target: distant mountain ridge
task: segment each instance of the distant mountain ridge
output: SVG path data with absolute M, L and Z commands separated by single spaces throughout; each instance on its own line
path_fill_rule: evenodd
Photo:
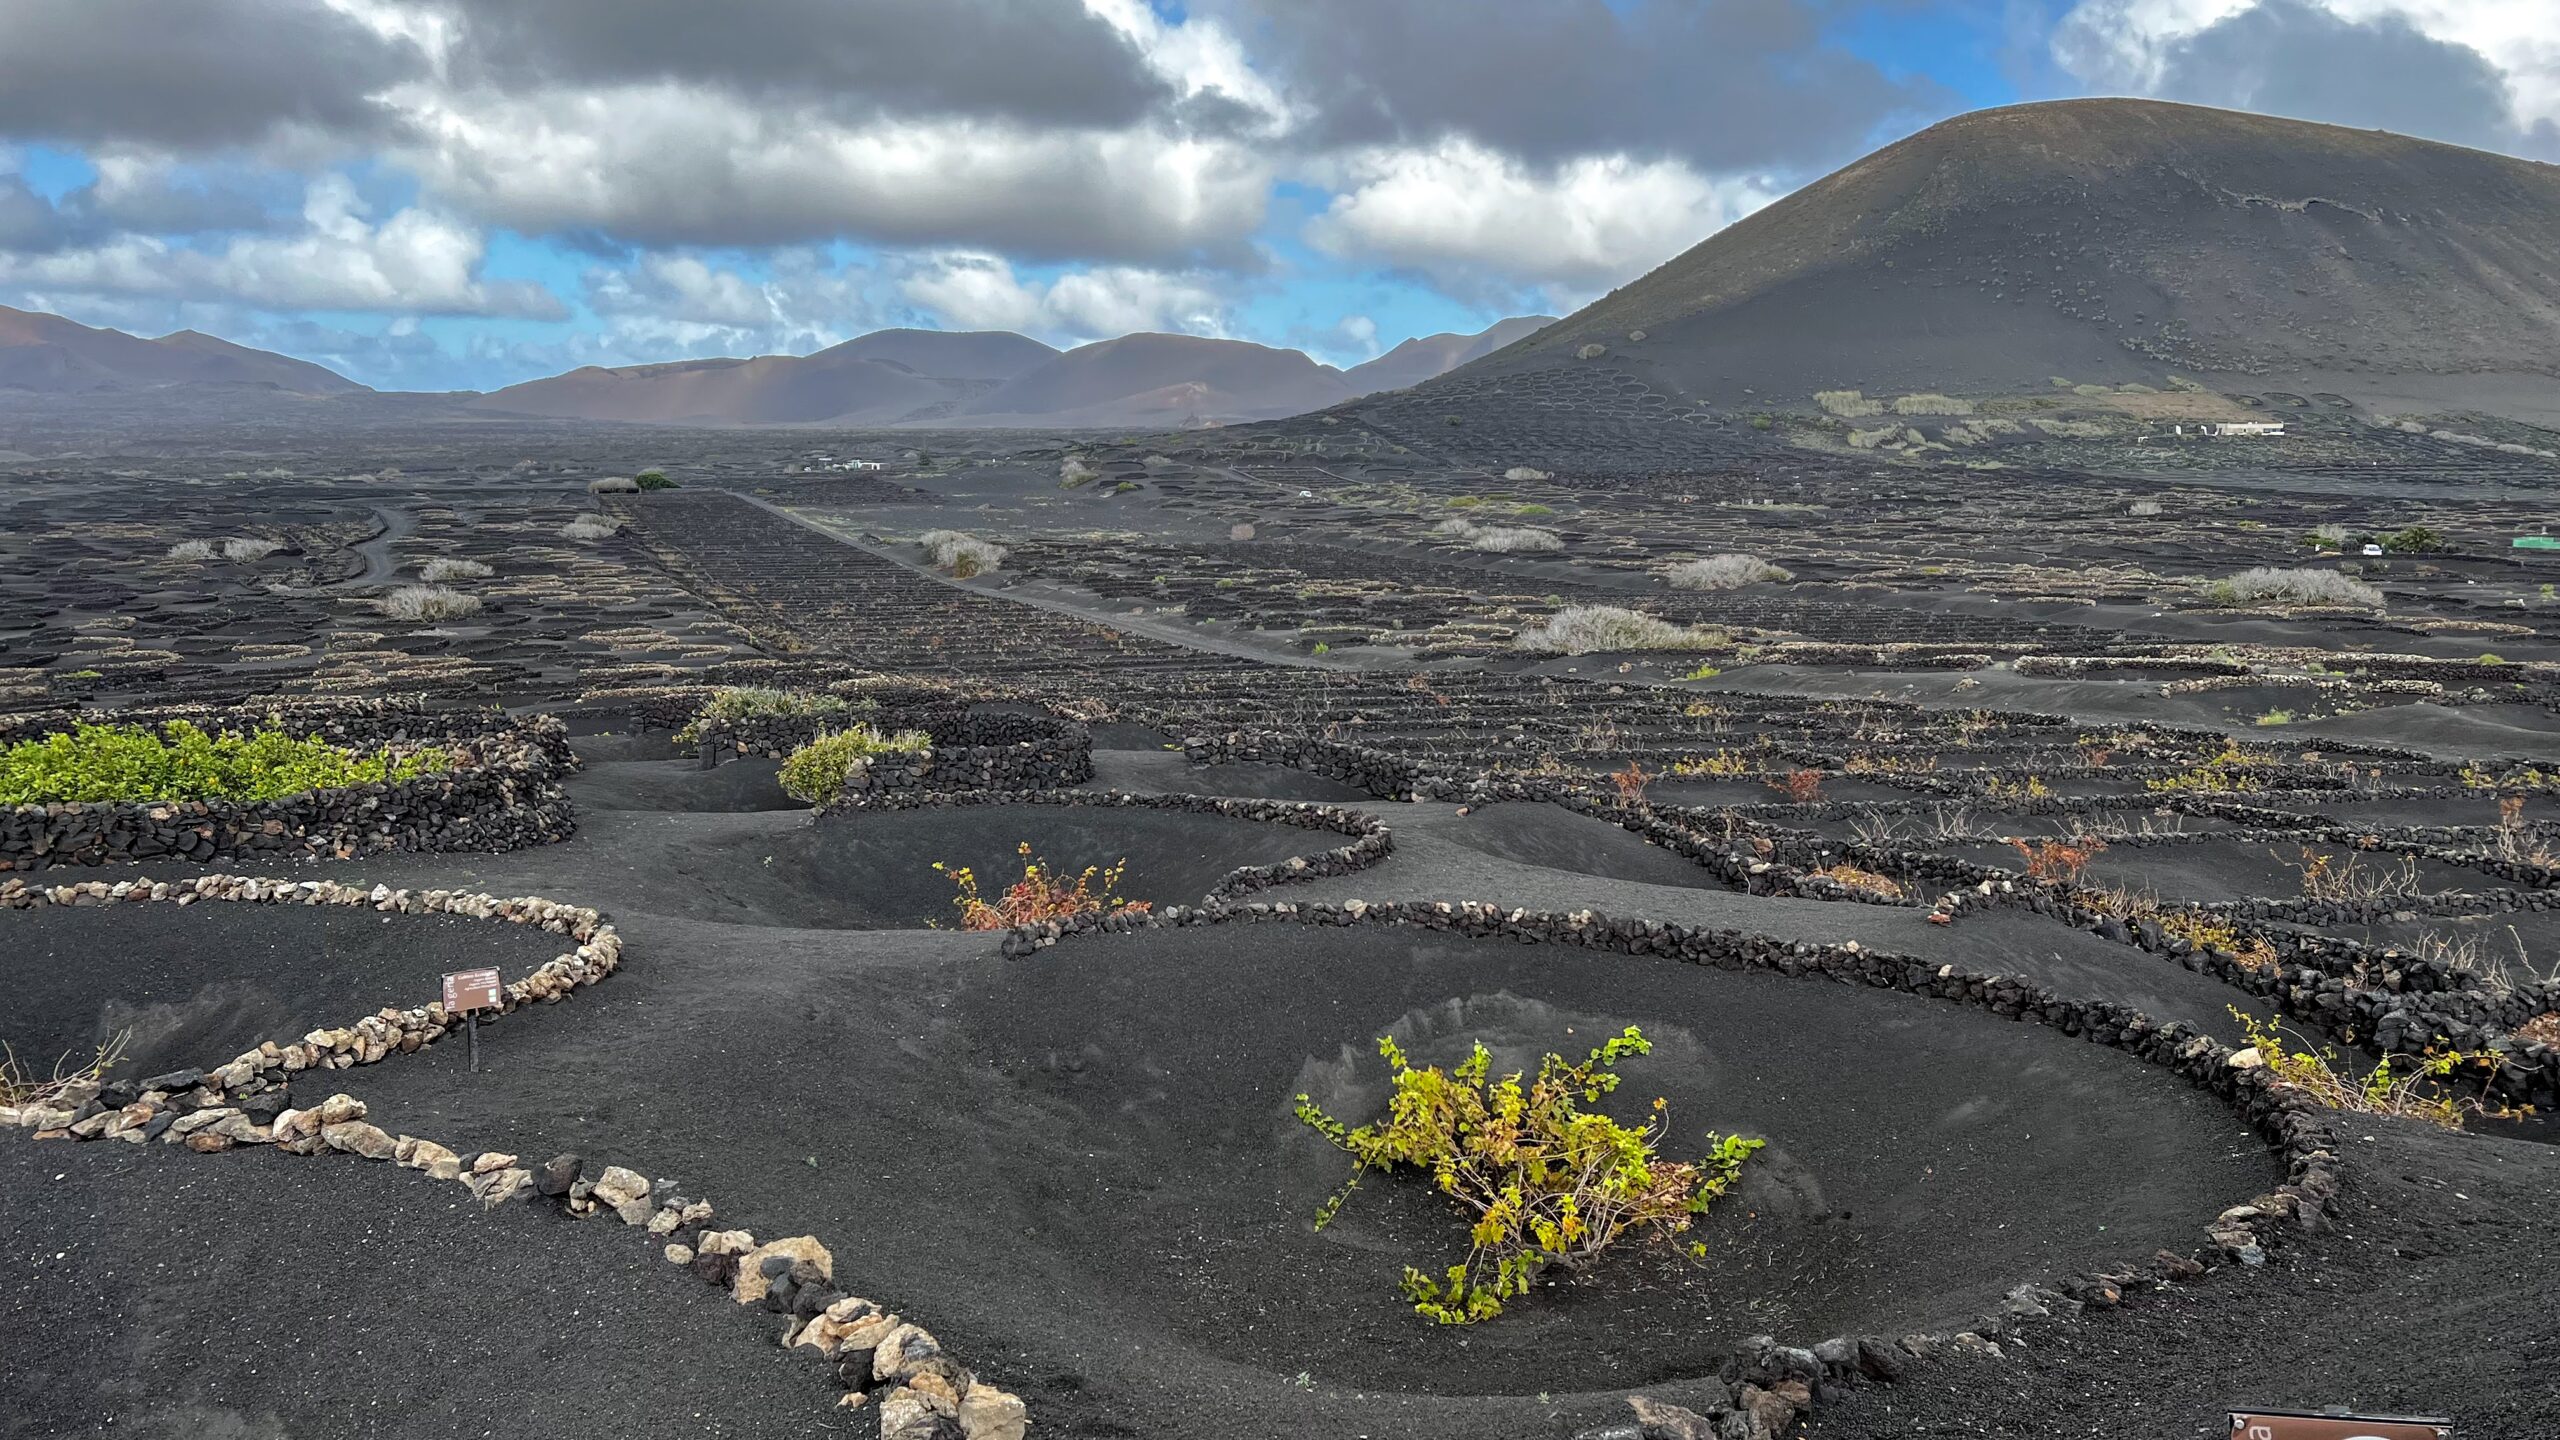
M 308 395 L 362 394 L 368 388 L 314 363 L 242 346 L 189 329 L 152 340 L 116 330 L 85 326 L 59 316 L 0 306 L 0 388 L 55 394 L 125 391 L 173 385 L 251 385 Z
M 1805 401 L 1822 389 L 1968 394 L 2045 390 L 2051 381 L 2163 384 L 2167 375 L 2560 375 L 2560 167 L 2397 135 L 2163 102 L 2113 99 L 2045 102 L 1977 112 L 1936 124 L 1792 193 L 1580 311 L 1463 367 L 1467 380 L 1594 362 L 1630 373 L 1677 399 Z
M 1556 316 L 1538 315 L 1508 318 L 1472 335 L 1447 332 L 1406 340 L 1385 353 L 1344 372 L 1355 393 L 1365 394 L 1417 385 L 1522 339 L 1555 322 Z
M 1017 333 L 892 329 L 870 333 L 811 354 L 703 358 L 619 367 L 589 366 L 479 394 L 460 392 L 433 400 L 469 412 L 615 423 L 717 426 L 1184 428 L 1286 417 L 1424 380 L 1548 323 L 1546 316 L 1502 320 L 1481 333 L 1420 336 L 1345 372 L 1298 351 L 1237 340 L 1157 333 L 1127 335 L 1062 351 Z M 0 388 L 52 394 L 114 393 L 169 386 L 250 385 L 315 396 L 373 393 L 323 367 L 186 330 L 152 341 L 46 314 L 0 308 Z
M 1133 334 L 1061 351 L 1012 332 L 879 331 L 806 356 L 703 359 L 618 368 L 588 367 L 503 388 L 462 402 L 474 410 L 592 420 L 668 424 L 1114 428 L 1181 428 L 1280 418 L 1336 404 L 1378 390 L 1417 383 L 1539 328 L 1549 317 L 1520 317 L 1471 335 L 1443 334 L 1411 340 L 1348 372 L 1320 363 L 1299 351 L 1228 339 L 1156 333 Z
M 587 367 L 493 391 L 463 402 L 472 409 L 563 418 L 668 424 L 835 424 L 878 427 L 950 414 L 1005 380 L 1058 355 L 1053 348 L 1012 332 L 948 332 L 893 330 L 869 334 L 806 356 L 699 359 L 619 368 Z

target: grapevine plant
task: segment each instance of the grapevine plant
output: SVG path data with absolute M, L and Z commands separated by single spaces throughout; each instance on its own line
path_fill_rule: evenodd
M 1331 1223 L 1367 1172 L 1422 1171 L 1469 1223 L 1470 1251 L 1438 1279 L 1408 1265 L 1401 1286 L 1419 1313 L 1446 1325 L 1493 1319 L 1549 1265 L 1581 1266 L 1630 1232 L 1664 1240 L 1686 1232 L 1714 1199 L 1727 1193 L 1762 1140 L 1712 1135 L 1709 1155 L 1698 1161 L 1662 1160 L 1656 1149 L 1667 1128 L 1667 1102 L 1657 1097 L 1647 1122 L 1630 1127 L 1585 1106 L 1595 1104 L 1619 1085 L 1616 1062 L 1652 1048 L 1635 1026 L 1575 1062 L 1550 1052 L 1525 1085 L 1522 1072 L 1491 1078 L 1489 1053 L 1480 1042 L 1454 1070 L 1414 1066 L 1390 1036 L 1377 1044 L 1391 1071 L 1392 1089 L 1385 1118 L 1352 1129 L 1301 1094 L 1295 1098 L 1297 1118 L 1356 1160 L 1352 1176 L 1316 1212 L 1317 1230 Z M 1690 1254 L 1704 1256 L 1704 1244 L 1691 1241 Z
M 1125 857 L 1109 866 L 1088 866 L 1073 877 L 1035 855 L 1029 842 L 1022 842 L 1016 849 L 1022 863 L 1022 877 L 1008 886 L 995 901 L 984 899 L 974 869 L 935 862 L 933 869 L 945 873 L 957 887 L 953 903 L 960 912 L 962 928 L 975 931 L 1005 930 L 1024 925 L 1065 920 L 1088 914 L 1146 913 L 1150 902 L 1126 899 L 1118 891 L 1128 863 Z
M 0 804 L 221 799 L 254 802 L 363 783 L 403 780 L 451 769 L 455 759 L 445 750 L 431 748 L 363 753 L 332 745 L 315 735 L 300 740 L 273 726 L 246 733 L 229 729 L 211 733 L 180 719 L 155 728 L 137 725 L 81 724 L 72 730 L 0 746 Z

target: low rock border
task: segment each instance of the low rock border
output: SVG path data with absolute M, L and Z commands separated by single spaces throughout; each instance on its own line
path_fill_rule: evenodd
M 1023 1440 L 1029 1417 L 1020 1398 L 975 1379 L 924 1328 L 833 1286 L 832 1256 L 813 1236 L 760 1242 L 747 1230 L 714 1230 L 714 1206 L 618 1165 L 589 1176 L 582 1156 L 563 1154 L 535 1167 L 501 1151 L 464 1154 L 430 1139 L 390 1133 L 368 1122 L 365 1102 L 340 1092 L 306 1109 L 289 1105 L 291 1077 L 306 1071 L 343 1069 L 414 1051 L 448 1034 L 457 1023 L 439 1001 L 404 1009 L 387 1007 L 346 1026 L 318 1029 L 284 1045 L 269 1041 L 214 1069 L 180 1070 L 138 1081 L 74 1081 L 48 1103 L 0 1107 L 0 1126 L 32 1128 L 34 1140 L 153 1142 L 208 1154 L 262 1144 L 299 1157 L 339 1154 L 392 1164 L 468 1188 L 488 1211 L 510 1202 L 549 1203 L 580 1219 L 610 1215 L 643 1231 L 665 1259 L 728 1291 L 735 1302 L 786 1315 L 782 1344 L 812 1350 L 844 1388 L 839 1408 L 878 1405 L 882 1440 Z M 613 973 L 622 952 L 618 933 L 594 910 L 539 898 L 215 874 L 171 882 L 117 881 L 40 887 L 0 881 L 0 910 L 213 901 L 371 908 L 386 914 L 456 914 L 536 927 L 572 938 L 577 947 L 503 987 L 498 1014 L 563 999 Z

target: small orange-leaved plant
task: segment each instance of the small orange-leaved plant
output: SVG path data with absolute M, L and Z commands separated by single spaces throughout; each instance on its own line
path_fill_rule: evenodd
M 1809 804 L 1819 800 L 1825 772 L 1810 768 L 1798 768 L 1780 775 L 1769 777 L 1764 783 L 1770 788 L 1782 794 L 1790 801 L 1800 804 Z
M 1018 846 L 1024 873 L 992 903 L 983 897 L 973 868 L 935 862 L 934 868 L 947 874 L 958 888 L 953 902 L 961 913 L 962 928 L 974 931 L 990 931 L 1093 914 L 1144 913 L 1150 903 L 1122 898 L 1117 890 L 1128 863 L 1124 858 L 1110 866 L 1088 866 L 1071 880 L 1036 855 L 1027 841 Z
M 1630 760 L 1626 766 L 1610 773 L 1609 778 L 1615 785 L 1622 803 L 1631 806 L 1643 803 L 1651 776 L 1644 771 L 1639 762 Z
M 2029 839 L 2012 838 L 2007 841 L 2024 858 L 2029 878 L 2045 882 L 2077 883 L 2087 863 L 2108 846 L 2096 836 L 2080 835 L 2068 839 L 2048 838 Z

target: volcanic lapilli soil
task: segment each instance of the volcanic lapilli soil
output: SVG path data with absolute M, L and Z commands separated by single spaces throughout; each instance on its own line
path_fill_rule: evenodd
M 1232 923 L 1075 937 L 1021 959 L 957 925 L 943 860 L 1000 880 L 1019 842 L 1072 869 L 1127 859 L 1130 897 L 1194 906 L 1233 869 L 1321 853 L 1346 835 L 1173 811 L 999 803 L 807 817 L 755 758 L 704 768 L 628 697 L 654 686 L 897 682 L 1090 723 L 1098 790 L 1312 799 L 1381 816 L 1396 847 L 1371 867 L 1255 891 L 1256 903 L 1474 902 L 1878 951 L 2239 1038 L 2234 1005 L 2371 1063 L 2369 1027 L 2325 1022 L 2308 975 L 2263 975 L 2006 903 L 1932 919 L 1942 896 L 2015 881 L 2014 837 L 2114 836 L 2086 878 L 2303 945 L 2322 936 L 2401 948 L 2356 981 L 2383 995 L 2402 958 L 2471 937 L 2475 1037 L 2501 1035 L 2548 986 L 2555 612 L 2535 557 L 2505 547 L 2545 502 L 2553 469 L 2379 427 L 2304 390 L 2299 451 L 2176 457 L 2071 433 L 2001 443 L 2001 471 L 1795 446 L 1724 404 L 1688 419 L 1653 384 L 1595 363 L 1539 387 L 1336 417 L 1076 446 L 1112 483 L 1059 492 L 1056 448 L 1017 437 L 930 437 L 941 465 L 871 481 L 788 475 L 808 437 L 669 431 L 646 458 L 579 428 L 384 421 L 355 440 L 264 435 L 281 474 L 193 485 L 182 460 L 60 461 L 0 499 L 0 707 L 410 690 L 574 718 L 576 837 L 509 854 L 402 854 L 292 865 L 289 876 L 546 896 L 606 910 L 628 944 L 610 979 L 482 1028 L 480 1071 L 458 1042 L 294 1082 L 296 1104 L 344 1088 L 385 1128 L 472 1150 L 625 1164 L 716 1203 L 722 1223 L 827 1242 L 839 1285 L 892 1305 L 1058 1436 L 1572 1436 L 1625 1422 L 1630 1392 L 1696 1405 L 1735 1340 L 1984 1331 L 1999 1358 L 1941 1340 L 1898 1383 L 1827 1386 L 1807 1435 L 2210 1435 L 2227 1404 L 2337 1404 L 2453 1416 L 2462 1435 L 2547 1433 L 2559 1166 L 2547 1125 L 2343 1120 L 2327 1227 L 2273 1235 L 2259 1265 L 2222 1251 L 2205 1227 L 2285 1178 L 2266 1141 L 2211 1095 L 2116 1050 L 1984 1009 L 1865 986 L 1399 927 Z M 573 1424 L 642 1435 L 867 1433 L 822 1366 L 784 1363 L 777 1317 L 737 1309 L 633 1236 L 520 1208 L 487 1217 L 408 1173 L 336 1159 L 30 1141 L 8 1146 L 7 1325 L 28 1359 L 0 1375 L 7 1433 L 468 1435 Z M 1288 1114 L 1301 1089 L 1352 1115 L 1378 1103 L 1380 1034 L 1444 1061 L 1480 1037 L 1511 1067 L 1636 1023 L 1657 1041 L 1624 1098 L 1667 1098 L 1675 1153 L 1729 1130 L 1771 1142 L 1699 1226 L 1703 1263 L 1630 1248 L 1468 1330 L 1430 1327 L 1395 1298 L 1403 1263 L 1448 1260 L 1456 1225 L 1424 1189 L 1371 1179 L 1334 1230 L 1309 1223 L 1343 1166 Z M 134 905 L 0 913 L 11 962 L 38 967 L 0 1030 L 22 1053 L 77 1050 L 155 1005 L 172 1068 L 431 995 L 435 974 L 479 961 L 518 971 L 563 948 L 557 936 L 374 912 Z M 1530 657 L 1511 636 L 1569 604 L 1621 604 L 1724 635 L 1682 651 Z M 2379 612 L 2231 610 L 2201 584 L 2253 565 L 2342 564 L 2385 592 Z M 389 623 L 371 602 L 435 554 L 488 563 L 480 614 L 440 626 Z M 2305 852 L 2378 865 L 2419 854 L 2420 897 L 2316 909 L 2289 868 Z M 2129 1265 L 2122 1305 L 2070 1319 L 2005 1315 L 2013 1287 Z M 2335 562 L 2303 542 L 2319 524 L 2440 529 L 2446 553 Z M 1724 551 L 1763 555 L 1796 577 L 1723 593 L 1668 590 L 1660 569 Z M 1014 548 L 1006 569 L 961 582 L 925 571 L 914 535 L 960 528 Z M 1544 555 L 1482 552 L 1433 531 L 1512 508 L 1566 541 Z M 170 544 L 240 530 L 285 542 L 259 562 L 178 566 Z M 1901 903 L 1818 897 L 1785 878 L 1837 865 L 1892 881 Z M 591 500 L 584 480 L 649 461 L 689 476 L 685 490 Z M 599 503 L 624 523 L 610 539 L 564 542 L 561 523 Z M 119 471 L 139 466 L 205 502 L 182 517 Z M 2160 1250 L 2212 1264 L 2192 1283 L 2148 1280 Z M 180 878 L 162 863 L 32 878 Z

